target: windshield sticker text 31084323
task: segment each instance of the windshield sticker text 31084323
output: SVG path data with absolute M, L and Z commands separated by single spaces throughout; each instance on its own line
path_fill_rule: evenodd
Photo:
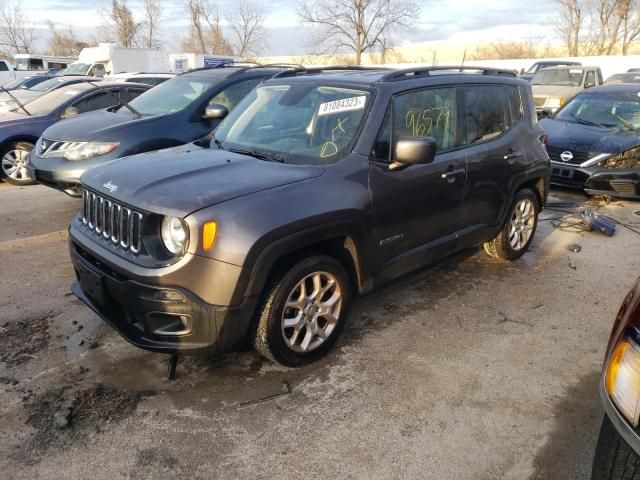
M 318 116 L 326 115 L 341 112 L 363 109 L 366 101 L 366 96 L 361 96 L 346 98 L 329 102 L 321 103 L 318 112 Z

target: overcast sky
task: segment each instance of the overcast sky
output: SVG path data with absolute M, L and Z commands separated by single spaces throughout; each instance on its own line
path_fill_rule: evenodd
M 395 46 L 437 40 L 447 40 L 453 43 L 468 43 L 535 38 L 543 41 L 553 33 L 546 25 L 554 9 L 552 0 L 540 0 L 536 2 L 524 2 L 517 0 L 460 0 L 449 2 L 422 0 L 423 9 L 417 27 L 408 31 L 395 32 L 393 39 Z M 61 27 L 71 26 L 79 37 L 90 37 L 101 22 L 97 9 L 110 4 L 110 0 L 23 0 L 23 6 L 28 12 L 27 20 L 41 21 L 40 27 L 44 29 L 44 19 L 50 19 Z M 310 39 L 301 32 L 296 14 L 296 0 L 263 0 L 269 36 L 264 55 L 287 55 L 307 53 L 313 50 L 309 43 Z M 179 51 L 180 38 L 186 34 L 188 25 L 188 16 L 182 0 L 163 0 L 162 40 L 166 51 Z M 235 0 L 220 0 L 215 2 L 223 18 L 225 8 L 233 4 Z M 129 0 L 128 4 L 135 13 L 140 11 L 140 0 Z M 46 47 L 46 40 L 40 40 L 40 48 Z

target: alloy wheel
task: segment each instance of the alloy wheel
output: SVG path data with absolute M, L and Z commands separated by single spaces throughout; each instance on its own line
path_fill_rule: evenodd
M 535 226 L 535 207 L 532 200 L 528 198 L 524 198 L 517 202 L 514 209 L 510 223 L 509 236 L 510 246 L 516 251 L 523 249 L 527 244 L 531 236 Z
M 289 294 L 283 310 L 281 325 L 284 339 L 288 347 L 297 352 L 305 353 L 316 349 L 327 340 L 335 329 L 340 317 L 343 296 L 341 288 L 335 276 L 327 272 L 320 271 L 309 274 L 298 283 Z
M 5 175 L 10 178 L 17 181 L 29 181 L 31 178 L 26 168 L 26 165 L 29 152 L 24 150 L 16 149 L 6 152 L 2 158 L 1 167 Z

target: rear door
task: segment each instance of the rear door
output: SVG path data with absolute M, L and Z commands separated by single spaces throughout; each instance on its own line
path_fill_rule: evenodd
M 521 97 L 518 87 L 514 85 L 485 84 L 461 86 L 464 112 L 464 133 L 462 143 L 467 146 L 467 187 L 464 198 L 464 233 L 473 244 L 476 240 L 483 241 L 483 230 L 499 223 L 504 207 L 511 202 L 512 183 L 517 173 L 526 169 L 525 156 L 523 149 L 526 130 Z
M 410 255 L 411 261 L 428 262 L 449 252 L 454 248 L 456 231 L 461 227 L 463 195 L 466 175 L 464 154 L 456 150 L 459 142 L 457 117 L 458 113 L 457 91 L 455 86 L 416 90 L 394 96 L 372 151 L 369 182 L 372 197 L 375 238 L 378 249 L 378 269 L 395 258 L 412 251 L 418 256 Z M 394 158 L 393 147 L 400 137 L 434 137 L 438 145 L 434 163 L 412 165 L 399 170 L 390 171 L 388 167 Z

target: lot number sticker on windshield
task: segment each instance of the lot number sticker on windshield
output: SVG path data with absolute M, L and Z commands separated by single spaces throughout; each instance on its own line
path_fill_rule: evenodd
M 341 112 L 363 109 L 366 101 L 366 96 L 362 96 L 352 97 L 333 101 L 320 104 L 318 116 L 326 115 Z

